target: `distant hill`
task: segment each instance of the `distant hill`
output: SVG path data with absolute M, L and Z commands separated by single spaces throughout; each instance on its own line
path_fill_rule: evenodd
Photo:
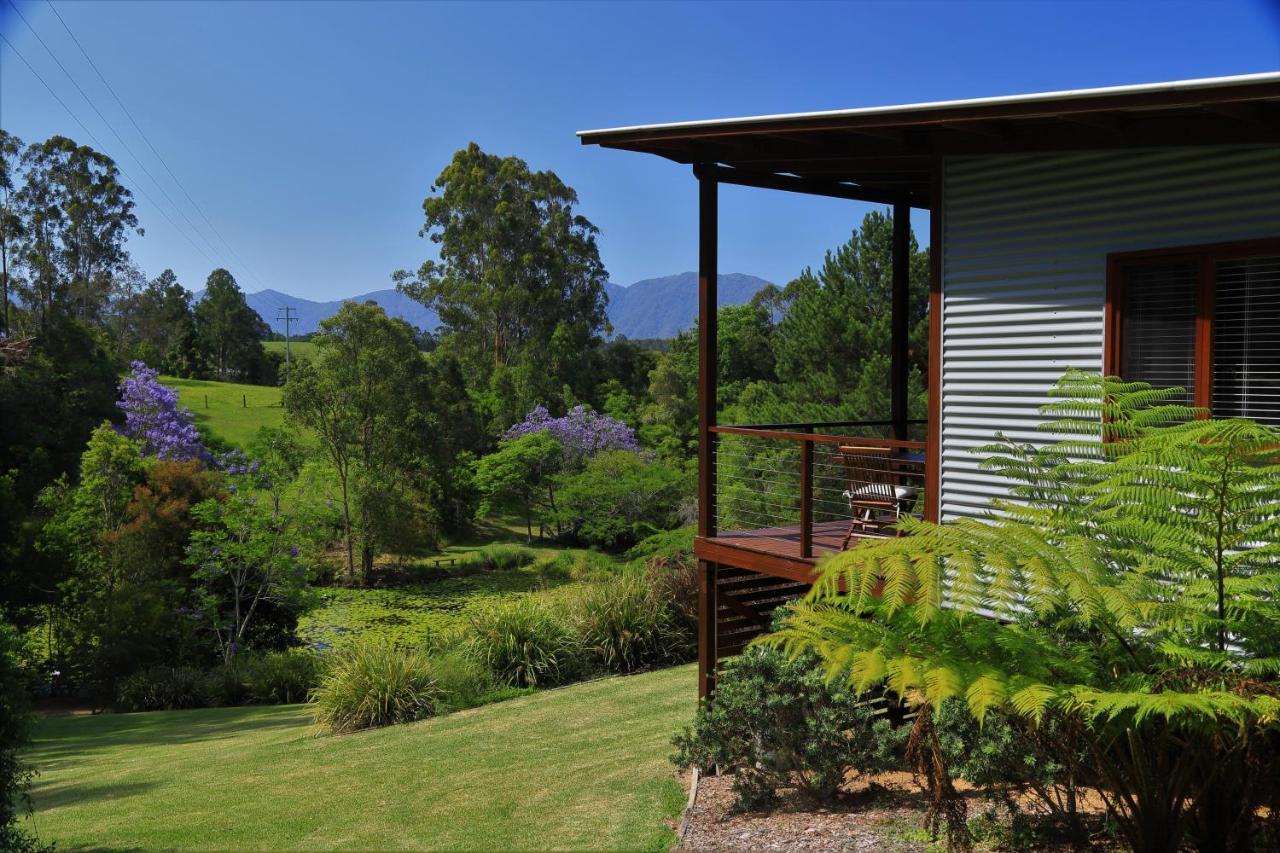
M 675 275 L 639 281 L 627 287 L 609 283 L 606 289 L 609 299 L 608 315 L 615 334 L 633 339 L 670 338 L 680 331 L 693 325 L 697 316 L 697 275 L 694 271 Z M 722 306 L 743 304 L 770 283 L 756 276 L 735 273 L 718 276 L 718 303 Z
M 609 298 L 608 315 L 615 335 L 636 339 L 668 338 L 693 325 L 697 314 L 697 275 L 693 271 L 675 275 L 639 281 L 629 286 L 606 283 L 606 292 Z M 337 312 L 345 300 L 315 301 L 268 289 L 246 295 L 246 301 L 268 324 L 273 331 L 284 332 L 284 324 L 275 320 L 285 305 L 293 307 L 298 320 L 290 326 L 292 334 L 307 334 L 317 330 L 320 322 Z M 350 301 L 362 302 L 372 300 L 384 308 L 390 315 L 398 317 L 421 329 L 433 332 L 440 324 L 435 312 L 393 289 L 384 289 L 349 297 Z M 734 273 L 719 276 L 719 304 L 723 306 L 745 303 L 769 282 L 756 276 Z M 198 291 L 195 295 L 197 301 L 203 294 Z

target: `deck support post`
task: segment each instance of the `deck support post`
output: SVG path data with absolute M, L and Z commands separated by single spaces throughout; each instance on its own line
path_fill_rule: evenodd
M 717 563 L 701 559 L 698 563 L 698 694 L 700 702 L 710 700 L 714 691 L 718 653 L 717 646 L 717 614 L 718 608 L 717 585 Z
M 891 416 L 893 439 L 908 440 L 909 396 L 909 338 L 911 233 L 910 206 L 906 204 L 895 204 L 893 208 L 891 350 Z
M 698 501 L 698 536 L 711 537 L 716 533 L 715 433 L 711 429 L 716 425 L 717 409 L 717 392 L 718 224 L 718 183 L 713 172 L 695 166 L 695 173 L 699 181 L 699 276 L 698 313 L 699 329 L 698 441 L 699 463 Z

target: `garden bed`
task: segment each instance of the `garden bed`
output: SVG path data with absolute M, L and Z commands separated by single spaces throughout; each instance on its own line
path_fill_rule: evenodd
M 934 842 L 924 828 L 927 808 L 926 796 L 907 773 L 886 773 L 847 787 L 834 808 L 816 808 L 793 790 L 784 792 L 777 807 L 767 811 L 743 812 L 734 810 L 733 775 L 705 775 L 699 780 L 696 797 L 687 814 L 678 851 L 760 850 L 765 851 L 874 851 L 890 853 L 944 849 L 943 842 Z M 1007 811 L 960 781 L 956 786 L 965 801 L 977 850 L 1010 849 Z M 1070 851 L 1070 844 L 1038 838 L 1030 848 L 1025 839 L 1022 849 Z M 990 824 L 980 818 L 987 812 L 1005 816 Z M 1090 816 L 1101 819 L 1100 804 L 1091 804 Z

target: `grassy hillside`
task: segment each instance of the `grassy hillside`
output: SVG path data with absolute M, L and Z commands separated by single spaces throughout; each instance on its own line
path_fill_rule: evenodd
M 282 426 L 284 413 L 281 403 L 281 391 L 280 387 L 250 385 L 162 376 L 159 381 L 178 390 L 181 404 L 191 409 L 200 430 L 242 447 L 248 443 L 261 426 Z
M 665 850 L 674 839 L 667 821 L 678 812 L 684 798 L 668 761 L 671 734 L 691 717 L 696 702 L 695 669 L 688 666 L 643 675 L 608 679 L 547 692 L 415 724 L 336 737 L 310 737 L 304 706 L 219 709 L 43 720 L 30 756 L 41 771 L 34 789 L 34 829 L 59 848 L 130 849 L 584 849 Z
M 290 343 L 291 353 L 292 357 L 300 357 L 309 358 L 314 355 L 315 347 L 315 343 L 308 341 L 294 341 Z M 264 348 L 269 352 L 275 351 L 283 354 L 285 351 L 285 343 L 282 341 L 265 341 Z

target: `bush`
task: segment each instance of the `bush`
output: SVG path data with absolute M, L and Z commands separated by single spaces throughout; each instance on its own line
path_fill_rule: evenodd
M 582 588 L 572 603 L 572 615 L 585 661 L 589 665 L 608 672 L 623 673 L 688 661 L 695 651 L 694 636 L 683 632 L 666 604 L 641 576 L 618 577 L 609 582 L 592 584 Z
M 18 816 L 28 808 L 27 794 L 33 772 L 21 758 L 21 750 L 28 745 L 34 720 L 28 699 L 23 670 L 19 663 L 21 651 L 19 633 L 5 622 L 0 620 L 0 850 L 34 850 L 40 847 L 26 832 L 17 826 Z
M 1083 766 L 1087 759 L 1079 734 L 1058 714 L 1048 714 L 1038 725 L 998 711 L 989 712 L 980 725 L 960 699 L 951 699 L 933 713 L 934 726 L 949 773 L 976 786 L 993 789 L 1016 818 L 1021 803 L 1038 803 L 1040 812 L 1065 836 L 1081 843 L 1088 837 L 1079 811 L 1081 779 L 1070 769 Z M 1031 794 L 1032 800 L 1021 798 L 1017 794 Z
M 510 570 L 532 564 L 536 560 L 537 556 L 533 550 L 522 546 L 498 544 L 486 546 L 475 552 L 484 568 L 495 570 Z
M 669 612 L 677 629 L 685 636 L 691 648 L 696 648 L 698 617 L 698 586 L 697 563 L 690 546 L 689 551 L 678 551 L 671 553 L 660 553 L 649 557 L 645 565 L 644 577 L 647 585 L 662 602 Z
M 123 678 L 117 689 L 117 709 L 127 712 L 188 709 L 207 706 L 205 673 L 193 667 L 152 666 Z
M 429 659 L 424 653 L 375 642 L 360 642 L 333 656 L 319 685 L 311 693 L 312 715 L 317 729 L 329 733 L 343 733 L 421 719 L 436 713 L 441 695 Z
M 493 674 L 500 684 L 519 687 L 550 686 L 571 680 L 580 670 L 575 638 L 565 620 L 548 602 L 533 596 L 525 596 L 497 604 L 472 614 L 469 622 L 472 652 Z
M 230 707 L 250 704 L 252 700 L 243 665 L 246 659 L 240 659 L 231 664 L 216 667 L 203 675 L 202 692 L 206 704 L 212 707 Z
M 462 645 L 436 652 L 431 659 L 431 669 L 439 694 L 439 705 L 442 712 L 460 710 L 479 706 L 487 703 L 492 695 L 500 688 L 491 671 Z
M 633 453 L 622 451 L 602 452 L 590 460 L 582 471 L 557 477 L 560 488 L 557 498 L 557 519 L 570 536 L 584 544 L 608 550 L 626 549 L 653 533 L 679 526 L 678 507 L 688 485 L 685 473 L 659 462 L 646 462 Z
M 322 671 L 322 660 L 314 653 L 299 648 L 250 657 L 240 665 L 249 701 L 260 704 L 288 704 L 306 701 L 311 690 L 319 684 Z
M 807 654 L 793 660 L 777 650 L 755 646 L 728 662 L 717 680 L 715 702 L 700 706 L 694 723 L 673 740 L 678 751 L 673 760 L 683 769 L 693 766 L 730 768 L 735 772 L 733 786 L 739 809 L 756 809 L 776 803 L 779 789 L 796 784 L 802 793 L 818 804 L 830 804 L 848 775 L 876 773 L 892 765 L 890 722 L 885 718 L 876 719 L 869 704 L 850 690 L 828 683 L 815 656 Z

